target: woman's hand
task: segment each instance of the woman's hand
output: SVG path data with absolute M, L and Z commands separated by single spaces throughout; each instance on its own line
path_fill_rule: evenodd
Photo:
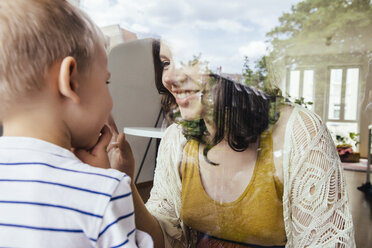
M 104 168 L 110 168 L 110 163 L 107 152 L 106 150 L 112 138 L 112 135 L 108 126 L 105 125 L 101 131 L 101 135 L 98 140 L 95 146 L 89 150 L 81 149 L 74 149 L 72 150 L 77 157 L 83 162 L 86 163 L 95 167 Z

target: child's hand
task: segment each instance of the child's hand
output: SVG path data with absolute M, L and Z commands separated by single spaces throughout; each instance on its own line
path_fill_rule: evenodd
M 73 151 L 76 156 L 83 162 L 96 167 L 105 168 L 110 168 L 110 164 L 107 152 L 107 148 L 112 137 L 109 127 L 105 125 L 101 132 L 101 135 L 98 140 L 96 144 L 92 149 L 88 150 L 80 149 L 76 149 Z
M 120 171 L 125 173 L 133 179 L 134 175 L 135 163 L 134 157 L 130 146 L 128 142 L 126 141 L 125 134 L 121 133 L 117 135 L 114 134 L 113 137 L 117 137 L 116 141 L 113 138 L 107 149 L 108 154 L 111 166 L 111 168 L 116 169 Z
M 115 121 L 111 115 L 110 116 L 107 124 L 112 134 L 112 138 L 110 143 L 107 149 L 109 160 L 110 160 L 111 168 L 116 169 L 120 171 L 125 173 L 132 178 L 132 182 L 134 176 L 135 162 L 133 154 L 131 148 L 129 144 L 126 140 L 124 132 L 119 134 Z

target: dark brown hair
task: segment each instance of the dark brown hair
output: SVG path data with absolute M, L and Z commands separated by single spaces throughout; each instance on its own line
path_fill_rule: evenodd
M 162 79 L 163 69 L 163 65 L 160 59 L 160 44 L 161 46 L 160 40 L 154 39 L 152 43 L 152 48 L 153 58 L 155 77 L 155 85 L 158 91 L 162 96 L 161 102 L 161 106 L 165 117 L 168 123 L 169 124 L 170 124 L 174 121 L 174 117 L 173 115 L 178 106 L 174 97 L 166 88 L 163 84 Z
M 217 82 L 216 83 L 211 92 L 213 99 L 213 118 L 216 129 L 216 132 L 212 140 L 211 145 L 213 146 L 217 144 L 226 137 L 231 148 L 236 151 L 243 151 L 248 148 L 249 144 L 256 142 L 261 133 L 268 128 L 269 122 L 270 98 L 262 92 L 251 87 L 233 81 L 215 74 L 210 74 L 210 77 Z

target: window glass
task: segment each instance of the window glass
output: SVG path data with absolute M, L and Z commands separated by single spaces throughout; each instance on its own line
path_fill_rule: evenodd
M 345 120 L 355 120 L 357 119 L 358 101 L 359 79 L 359 69 L 357 68 L 349 68 L 351 69 L 347 69 L 347 73 L 345 94 Z
M 338 120 L 340 119 L 341 109 L 341 102 L 342 82 L 342 69 L 331 69 L 330 84 L 329 97 L 329 101 L 328 118 L 330 119 L 334 119 Z
M 314 71 L 312 70 L 304 70 L 304 75 L 303 92 L 303 96 L 307 102 L 308 101 L 313 102 L 313 89 L 314 75 Z
M 298 70 L 294 71 L 291 71 L 290 78 L 290 84 L 289 93 L 291 97 L 298 98 L 300 94 L 299 89 L 300 91 L 300 71 Z

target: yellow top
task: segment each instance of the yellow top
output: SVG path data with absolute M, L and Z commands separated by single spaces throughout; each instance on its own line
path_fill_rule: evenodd
M 282 200 L 283 192 L 283 186 L 276 176 L 273 157 L 273 152 L 272 137 L 270 132 L 264 132 L 261 136 L 259 150 L 252 178 L 245 190 L 239 198 L 232 202 L 222 203 L 213 200 L 204 190 L 199 172 L 199 142 L 195 140 L 188 141 L 184 149 L 184 154 L 182 162 L 182 202 L 181 217 L 186 225 L 200 232 L 222 239 L 247 244 L 267 246 L 278 246 L 285 245 L 286 239 L 284 224 Z

